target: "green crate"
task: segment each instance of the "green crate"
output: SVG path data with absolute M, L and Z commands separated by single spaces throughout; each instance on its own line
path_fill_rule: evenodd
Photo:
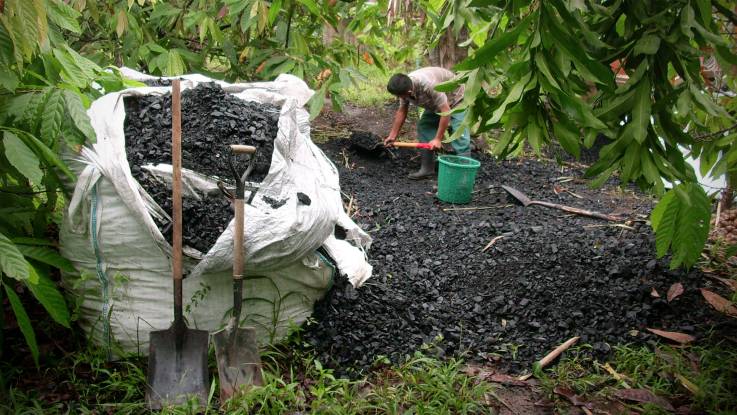
M 438 158 L 439 164 L 437 197 L 441 200 L 449 203 L 462 204 L 469 203 L 471 200 L 477 170 L 480 166 L 480 162 L 474 159 L 462 156 L 445 155 Z

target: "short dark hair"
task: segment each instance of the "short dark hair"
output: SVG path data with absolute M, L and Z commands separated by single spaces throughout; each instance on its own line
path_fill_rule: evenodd
M 396 96 L 404 94 L 408 92 L 412 89 L 412 81 L 410 77 L 405 74 L 397 73 L 392 76 L 389 80 L 387 87 L 388 92 Z

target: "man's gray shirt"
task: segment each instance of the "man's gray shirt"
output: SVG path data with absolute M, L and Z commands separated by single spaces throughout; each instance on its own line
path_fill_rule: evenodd
M 454 73 L 444 68 L 438 67 L 425 67 L 407 74 L 412 81 L 413 87 L 409 99 L 400 99 L 400 106 L 405 107 L 412 103 L 434 113 L 438 113 L 443 112 L 439 109 L 446 103 L 451 109 L 462 100 L 464 92 L 463 84 L 455 90 L 449 93 L 445 93 L 439 92 L 434 89 L 437 85 L 449 81 L 455 77 Z

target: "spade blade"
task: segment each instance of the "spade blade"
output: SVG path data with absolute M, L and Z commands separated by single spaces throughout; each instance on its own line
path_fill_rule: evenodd
M 518 190 L 511 187 L 510 186 L 502 185 L 502 188 L 506 191 L 521 203 L 525 206 L 527 206 L 532 202 L 530 198 L 529 198 L 523 193 Z

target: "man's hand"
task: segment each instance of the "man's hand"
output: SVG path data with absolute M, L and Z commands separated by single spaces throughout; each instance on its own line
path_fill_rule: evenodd
M 389 136 L 385 138 L 383 142 L 385 147 L 391 147 L 396 140 L 396 136 L 390 134 Z
M 432 146 L 432 150 L 437 150 L 442 149 L 442 142 L 440 138 L 436 138 L 427 143 L 430 144 Z

